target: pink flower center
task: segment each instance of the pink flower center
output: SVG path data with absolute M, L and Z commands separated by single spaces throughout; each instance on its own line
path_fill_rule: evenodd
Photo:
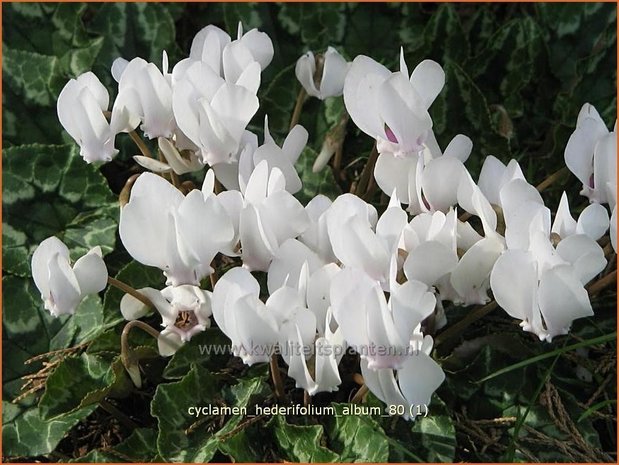
M 398 141 L 395 135 L 389 126 L 388 127 L 386 123 L 385 126 L 385 133 L 388 141 L 389 141 L 393 143 L 398 143 Z

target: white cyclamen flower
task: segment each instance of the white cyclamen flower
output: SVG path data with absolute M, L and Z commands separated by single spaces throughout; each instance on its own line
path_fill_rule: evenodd
M 262 160 L 256 167 L 251 176 L 243 193 L 243 207 L 240 213 L 239 227 L 243 264 L 248 269 L 254 271 L 267 271 L 270 263 L 279 247 L 288 239 L 297 237 L 304 232 L 309 223 L 306 211 L 297 199 L 292 196 L 286 189 L 286 181 L 284 175 L 280 169 L 276 167 L 270 169 L 267 160 Z
M 349 63 L 339 54 L 335 48 L 329 46 L 326 52 L 322 55 L 315 56 L 310 50 L 296 61 L 295 72 L 297 78 L 304 88 L 308 95 L 316 97 L 322 100 L 326 98 L 342 95 L 343 91 L 345 77 L 349 67 Z
M 355 58 L 346 76 L 343 94 L 346 108 L 352 119 L 359 128 L 377 141 L 379 153 L 384 151 L 404 153 L 420 151 L 432 125 L 432 121 L 427 110 L 443 87 L 445 78 L 443 69 L 436 62 L 429 60 L 422 61 L 409 76 L 408 70 L 401 51 L 400 72 L 391 73 L 387 68 L 368 57 L 361 55 Z
M 108 110 L 109 100 L 109 95 L 107 90 L 95 75 L 91 71 L 81 75 L 76 79 L 71 79 L 62 90 L 58 98 L 57 107 L 58 120 L 69 134 L 80 146 L 80 155 L 89 163 L 100 161 L 106 162 L 111 160 L 118 152 L 113 145 L 117 131 L 113 131 L 104 114 Z
M 97 293 L 104 289 L 107 283 L 107 270 L 99 247 L 95 247 L 76 261 L 72 268 L 70 262 L 69 251 L 65 244 L 57 238 L 53 236 L 44 240 L 33 253 L 31 265 L 34 282 L 41 293 L 45 308 L 54 316 L 65 314 L 73 314 L 80 303 L 87 295 Z
M 137 180 L 132 188 L 130 200 L 121 210 L 119 229 L 121 239 L 125 247 L 132 257 L 143 264 L 160 268 L 168 278 L 167 283 L 173 285 L 189 284 L 198 285 L 201 279 L 213 271 L 210 264 L 217 253 L 231 250 L 234 245 L 235 235 L 234 224 L 226 209 L 212 192 L 205 194 L 198 190 L 193 190 L 185 196 L 177 189 L 158 175 L 144 173 Z
M 389 195 L 395 190 L 398 198 L 408 205 L 407 211 L 415 215 L 424 212 L 439 210 L 445 212 L 457 202 L 457 191 L 460 179 L 467 172 L 463 164 L 468 158 L 471 152 L 473 144 L 469 138 L 461 134 L 456 135 L 442 153 L 431 131 L 430 135 L 419 151 L 403 154 L 386 150 L 379 155 L 374 171 L 374 176 L 378 185 L 382 191 Z
M 150 139 L 161 137 L 171 138 L 175 132 L 176 126 L 172 109 L 172 93 L 171 80 L 167 74 L 167 69 L 160 71 L 155 64 L 147 62 L 141 58 L 136 57 L 127 64 L 122 71 L 119 82 L 118 95 L 114 103 L 111 123 L 117 132 L 128 132 L 140 126 L 146 137 Z
M 605 268 L 606 262 L 603 251 L 595 241 L 585 234 L 573 234 L 562 240 L 554 247 L 550 234 L 550 212 L 536 196 L 537 191 L 521 179 L 515 179 L 506 185 L 500 192 L 506 223 L 506 236 L 508 249 L 498 258 L 491 273 L 490 280 L 492 290 L 497 303 L 510 315 L 521 320 L 522 329 L 537 334 L 540 340 L 549 340 L 558 335 L 567 334 L 573 320 L 594 314 L 584 285 Z
M 164 356 L 171 356 L 183 344 L 188 341 L 196 334 L 205 330 L 210 327 L 211 305 L 211 293 L 193 285 L 168 286 L 161 291 L 151 288 L 144 288 L 137 291 L 148 297 L 162 317 L 162 324 L 164 328 L 158 339 L 159 353 Z M 131 295 L 125 294 L 121 300 L 120 309 L 125 319 L 129 321 L 145 316 L 149 310 L 147 306 Z
M 372 369 L 391 368 L 401 368 L 410 354 L 410 345 L 414 330 L 421 322 L 433 312 L 436 302 L 434 295 L 428 291 L 428 286 L 419 281 L 411 280 L 401 285 L 393 281 L 390 290 L 390 298 L 387 300 L 379 282 L 372 279 L 361 270 L 353 268 L 345 268 L 334 277 L 330 292 L 330 301 L 334 316 L 342 331 L 343 337 L 349 345 L 359 352 L 362 359 L 368 361 L 368 367 Z
M 422 414 L 423 410 L 416 407 L 429 405 L 433 392 L 441 385 L 446 376 L 441 368 L 430 356 L 433 343 L 431 336 L 423 337 L 417 329 L 415 336 L 414 352 L 406 358 L 402 367 L 395 371 L 389 368 L 373 370 L 369 368 L 369 361 L 361 359 L 361 370 L 365 383 L 371 392 L 389 406 L 402 406 L 404 412 L 401 416 L 406 420 L 414 419 L 417 415 Z
M 370 277 L 380 282 L 384 288 L 388 289 L 390 277 L 390 266 L 403 229 L 407 225 L 408 218 L 396 198 L 392 197 L 389 207 L 378 220 L 375 208 L 358 197 L 351 194 L 345 194 L 338 197 L 329 208 L 326 221 L 328 233 L 334 254 L 344 266 L 362 269 Z
M 609 132 L 604 122 L 594 107 L 589 104 L 584 104 L 578 116 L 576 128 L 570 137 L 565 149 L 565 162 L 570 171 L 576 175 L 583 185 L 581 194 L 589 198 L 592 202 L 603 203 L 611 203 L 611 190 L 616 188 L 617 153 L 616 138 L 616 122 L 613 131 Z
M 194 61 L 187 68 L 180 78 L 174 80 L 173 93 L 173 101 L 174 115 L 179 128 L 200 150 L 202 161 L 212 166 L 218 163 L 233 163 L 237 155 L 246 126 L 258 109 L 259 103 L 254 89 L 249 89 L 241 82 L 233 83 L 227 82 L 213 71 L 209 65 L 200 61 Z

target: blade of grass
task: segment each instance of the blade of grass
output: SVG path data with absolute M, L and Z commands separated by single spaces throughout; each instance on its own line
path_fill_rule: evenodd
M 501 375 L 527 366 L 563 353 L 583 347 L 609 342 L 615 340 L 617 333 L 615 332 L 587 340 L 567 346 L 562 347 L 546 353 L 538 355 L 509 366 L 499 370 L 475 382 L 477 383 L 482 383 Z
M 535 391 L 524 412 L 518 419 L 514 427 L 514 432 L 507 450 L 507 462 L 514 462 L 514 460 L 516 449 L 516 444 L 519 434 L 520 429 L 522 428 L 531 408 L 538 398 L 545 384 L 550 377 L 555 365 L 563 352 L 564 354 L 565 345 L 568 339 L 566 338 L 562 348 L 554 351 L 555 357 Z
M 577 420 L 577 424 L 583 420 L 595 412 L 609 405 L 617 404 L 617 399 L 608 399 L 595 404 L 594 404 L 581 414 Z

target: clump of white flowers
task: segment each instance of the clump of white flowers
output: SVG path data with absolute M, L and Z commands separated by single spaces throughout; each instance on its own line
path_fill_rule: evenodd
M 319 194 L 305 206 L 293 196 L 303 188 L 295 164 L 311 136 L 301 125 L 294 125 L 281 145 L 271 136 L 266 118 L 262 142 L 246 128 L 259 108 L 261 73 L 274 58 L 270 37 L 255 29 L 244 33 L 240 25 L 236 39 L 211 24 L 196 34 L 188 57 L 170 69 L 165 51 L 161 68 L 140 58 L 115 60 L 111 72 L 118 84 L 118 95 L 109 115 L 108 91 L 90 71 L 68 82 L 58 100 L 58 114 L 61 124 L 80 146 L 86 162 L 109 162 L 118 152 L 113 143 L 117 134 L 141 129 L 147 139 L 156 139 L 161 158 L 153 158 L 146 147 L 135 161 L 150 171 L 140 175 L 131 188 L 129 200 L 121 208 L 119 231 L 123 246 L 137 262 L 160 269 L 167 279 L 165 289 L 143 288 L 124 295 L 120 310 L 127 321 L 142 318 L 153 308 L 161 315 L 160 352 L 166 357 L 211 325 L 210 316 L 231 341 L 234 352 L 248 365 L 270 361 L 278 348 L 296 385 L 311 394 L 337 390 L 341 382 L 338 366 L 346 347 L 360 354 L 362 376 L 368 388 L 388 405 L 406 405 L 404 418 L 414 418 L 412 405 L 426 404 L 446 376 L 432 356 L 433 341 L 424 323 L 433 316 L 437 326 L 445 325 L 444 301 L 459 305 L 485 304 L 493 299 L 526 330 L 546 341 L 568 332 L 573 320 L 594 314 L 585 285 L 605 268 L 607 261 L 598 240 L 611 228 L 610 239 L 616 251 L 616 138 L 591 105 L 585 104 L 565 150 L 565 163 L 584 185 L 581 193 L 593 203 L 573 219 L 565 193 L 554 217 L 534 185 L 529 184 L 515 159 L 506 165 L 493 156 L 486 157 L 477 183 L 464 164 L 473 152 L 473 141 L 459 133 L 442 151 L 434 137 L 429 109 L 445 84 L 445 74 L 439 63 L 425 59 L 410 72 L 401 49 L 399 70 L 394 73 L 368 56 L 358 56 L 349 64 L 332 46 L 323 54 L 306 53 L 296 62 L 296 75 L 306 93 L 322 100 L 342 95 L 347 113 L 358 128 L 376 141 L 375 182 L 391 199 L 384 213 L 354 194 L 344 194 L 333 201 Z M 47 308 L 54 315 L 73 313 L 83 296 L 104 289 L 107 276 L 100 249 L 94 248 L 71 267 L 67 247 L 52 237 L 39 245 L 32 258 L 33 277 Z M 215 275 L 215 260 L 222 255 L 234 265 L 207 292 L 203 279 Z M 201 189 L 179 184 L 178 175 L 207 168 Z M 255 272 L 266 272 L 267 289 L 261 289 Z M 465 219 L 473 217 L 482 226 L 475 228 Z

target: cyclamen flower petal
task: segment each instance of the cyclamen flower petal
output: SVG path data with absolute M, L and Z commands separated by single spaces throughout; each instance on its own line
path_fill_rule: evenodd
M 406 153 L 420 150 L 432 123 L 427 109 L 443 86 L 444 74 L 438 64 L 427 60 L 419 64 L 410 77 L 403 61 L 400 72 L 392 73 L 383 66 L 366 56 L 358 56 L 353 61 L 345 80 L 344 89 L 344 100 L 347 110 L 355 124 L 364 132 L 377 140 L 380 152 L 382 147 L 391 147 L 389 151 Z
M 610 202 L 606 193 L 606 186 L 608 182 L 616 185 L 616 132 L 610 133 L 596 109 L 591 104 L 584 104 L 578 116 L 576 128 L 570 137 L 565 149 L 565 162 L 569 169 L 576 175 L 583 185 L 581 194 L 596 202 L 603 203 Z
M 205 198 L 200 191 L 194 190 L 185 197 L 174 187 L 159 176 L 144 172 L 138 179 L 132 188 L 130 200 L 121 210 L 119 230 L 120 236 L 126 249 L 135 259 L 143 264 L 160 268 L 168 278 L 168 284 L 198 284 L 201 279 L 211 273 L 210 263 L 218 251 L 225 251 L 232 248 L 235 235 L 233 224 L 226 211 L 215 196 Z
M 122 72 L 119 83 L 119 91 L 113 107 L 111 125 L 118 132 L 129 132 L 141 124 L 140 128 L 149 139 L 160 137 L 169 138 L 173 136 L 176 126 L 172 106 L 172 90 L 171 83 L 155 65 L 137 57 L 130 61 Z
M 256 167 L 249 180 L 244 193 L 244 205 L 240 215 L 239 228 L 243 262 L 244 266 L 251 270 L 267 271 L 270 263 L 280 245 L 288 239 L 297 237 L 305 231 L 309 223 L 306 211 L 298 201 L 286 189 L 284 174 L 277 168 L 269 169 L 267 161 L 263 160 Z
M 322 100 L 326 98 L 342 95 L 345 77 L 349 67 L 349 65 L 343 57 L 339 54 L 335 48 L 329 46 L 323 57 L 319 57 L 322 62 L 321 74 L 316 77 L 317 63 L 317 59 L 310 50 L 296 61 L 295 72 L 297 78 L 304 88 L 308 95 L 316 97 Z
M 361 371 L 366 385 L 378 398 L 388 405 L 403 406 L 405 411 L 402 417 L 406 420 L 414 419 L 417 414 L 415 406 L 430 404 L 432 393 L 441 385 L 445 378 L 445 374 L 437 363 L 429 357 L 432 346 L 432 337 L 426 336 L 423 341 L 421 349 L 416 353 L 408 356 L 403 367 L 395 371 L 391 369 L 382 369 L 374 370 L 370 368 L 367 361 L 361 359 Z
M 103 112 L 107 111 L 109 103 L 108 91 L 92 72 L 88 72 L 81 75 L 76 79 L 71 79 L 62 90 L 57 100 L 57 112 L 59 120 L 64 128 L 80 147 L 80 154 L 86 162 L 91 163 L 100 161 L 105 162 L 110 161 L 119 151 L 113 147 L 117 131 L 111 128 Z
M 54 236 L 53 236 L 44 240 L 34 251 L 31 264 L 32 274 L 35 284 L 41 293 L 45 308 L 54 316 L 73 313 L 86 295 L 97 293 L 104 289 L 107 283 L 107 270 L 103 261 L 100 247 L 95 247 L 83 256 L 71 268 L 68 247 Z
M 340 327 L 345 340 L 360 353 L 362 359 L 368 360 L 369 368 L 401 367 L 415 327 L 434 310 L 435 298 L 422 283 L 412 281 L 400 287 L 396 284 L 392 286 L 392 294 L 388 303 L 379 283 L 366 275 L 363 271 L 353 268 L 345 268 L 334 277 L 331 289 L 330 298 L 334 316 Z
M 577 221 L 574 220 L 570 213 L 569 204 L 565 191 L 562 195 L 552 227 L 551 231 L 558 234 L 561 238 L 565 238 L 575 234 L 585 234 L 595 241 L 601 238 L 608 229 L 609 223 L 608 213 L 604 207 L 595 203 L 588 206 L 582 211 Z

